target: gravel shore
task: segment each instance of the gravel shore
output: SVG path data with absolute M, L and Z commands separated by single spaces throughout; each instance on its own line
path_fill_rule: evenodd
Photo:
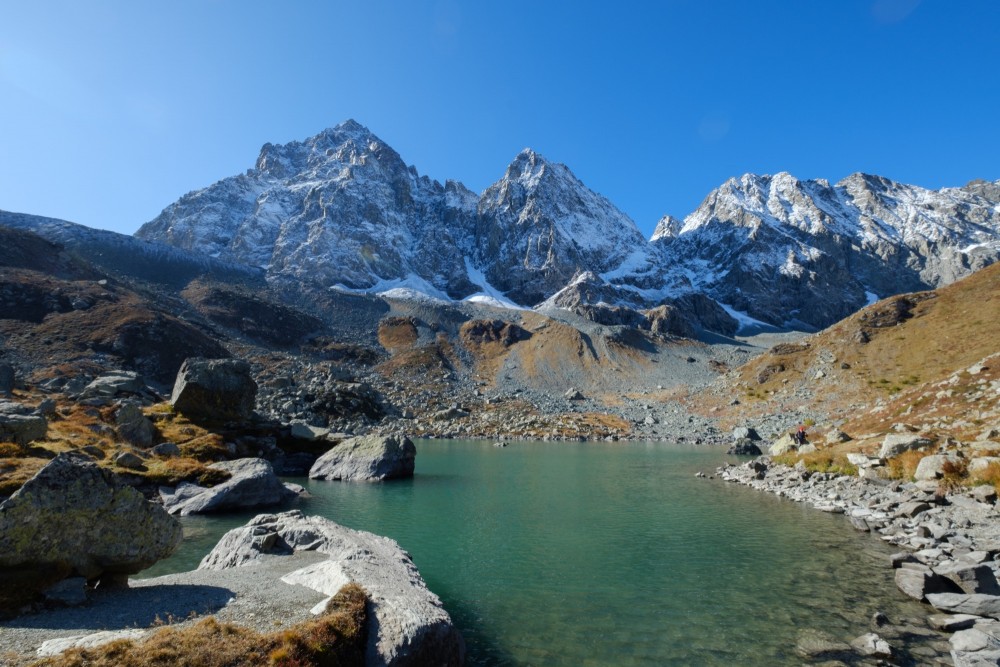
M 277 631 L 310 617 L 309 610 L 327 596 L 305 587 L 283 583 L 280 578 L 290 572 L 329 557 L 320 553 L 304 551 L 290 556 L 267 557 L 257 566 L 223 570 L 197 570 L 148 579 L 132 579 L 129 588 L 101 592 L 95 589 L 85 605 L 24 616 L 0 624 L 0 666 L 17 667 L 37 658 L 37 651 L 44 642 L 54 639 L 89 635 L 97 632 L 155 628 L 168 624 L 176 627 L 194 623 L 202 616 L 213 615 L 219 620 L 265 632 Z

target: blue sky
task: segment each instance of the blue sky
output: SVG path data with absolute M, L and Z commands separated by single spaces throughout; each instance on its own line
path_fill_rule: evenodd
M 548 158 L 568 165 L 588 186 L 610 198 L 648 235 L 661 214 L 688 215 L 714 187 L 733 175 L 787 171 L 801 178 L 839 179 L 858 170 L 928 187 L 959 186 L 974 178 L 1000 179 L 1000 2 L 935 0 L 670 1 L 624 3 L 569 1 L 494 2 L 293 2 L 226 0 L 20 2 L 0 0 L 0 209 L 57 217 L 129 234 L 181 195 L 252 167 L 261 145 L 305 138 L 350 117 L 367 126 L 421 172 L 439 180 L 456 179 L 478 192 L 500 177 L 519 149 L 530 146 Z

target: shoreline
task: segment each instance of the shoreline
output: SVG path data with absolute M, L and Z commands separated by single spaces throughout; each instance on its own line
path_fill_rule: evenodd
M 943 494 L 923 490 L 914 483 L 869 479 L 829 473 L 817 473 L 772 462 L 766 455 L 738 464 L 727 464 L 715 469 L 720 481 L 739 484 L 795 502 L 808 504 L 820 511 L 843 515 L 854 529 L 878 535 L 880 539 L 903 550 L 887 559 L 886 566 L 896 570 L 912 567 L 936 571 L 966 563 L 975 564 L 992 563 L 994 557 L 1000 557 L 1000 513 L 996 506 L 983 503 L 964 493 Z M 872 630 L 911 650 L 905 639 L 909 635 L 923 638 L 916 647 L 929 647 L 935 651 L 934 659 L 941 664 L 997 664 L 993 662 L 969 662 L 975 654 L 952 631 L 964 629 L 944 621 L 949 617 L 913 592 L 904 589 L 897 573 L 896 580 L 902 594 L 921 601 L 925 607 L 925 626 L 920 633 L 907 632 L 908 628 L 895 628 L 887 624 Z M 991 636 L 996 628 L 995 621 L 983 617 L 982 623 L 968 619 L 965 628 L 974 627 Z M 939 640 L 929 640 L 930 633 L 937 635 Z M 995 648 L 988 642 L 981 649 Z

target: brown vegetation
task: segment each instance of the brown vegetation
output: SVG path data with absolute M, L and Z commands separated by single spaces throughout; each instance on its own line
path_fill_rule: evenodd
M 332 598 L 322 616 L 296 625 L 281 632 L 263 634 L 233 625 L 220 623 L 211 616 L 187 627 L 161 629 L 149 638 L 141 641 L 120 640 L 92 649 L 72 649 L 60 655 L 32 663 L 32 667 L 171 667 L 179 665 L 194 667 L 247 667 L 265 665 L 277 667 L 328 667 L 364 664 L 367 616 L 366 607 L 367 594 L 357 584 L 347 584 Z

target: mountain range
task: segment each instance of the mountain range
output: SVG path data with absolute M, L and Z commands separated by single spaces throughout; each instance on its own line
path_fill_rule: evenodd
M 368 129 L 351 119 L 301 142 L 264 145 L 253 168 L 181 197 L 135 233 L 141 242 L 118 240 L 115 245 L 263 276 L 274 286 L 295 291 L 364 292 L 454 301 L 469 300 L 510 307 L 599 308 L 609 306 L 645 310 L 665 305 L 686 310 L 695 327 L 731 333 L 739 325 L 759 323 L 804 330 L 818 330 L 885 296 L 946 285 L 1000 258 L 1000 181 L 975 181 L 962 187 L 931 190 L 857 172 L 834 185 L 824 180 L 800 180 L 786 173 L 734 177 L 709 194 L 698 208 L 682 220 L 665 215 L 649 240 L 611 201 L 588 188 L 567 168 L 527 148 L 516 156 L 500 179 L 478 195 L 456 181 L 438 182 L 422 175 Z M 66 243 L 71 232 L 62 222 L 57 240 Z M 51 233 L 61 221 L 45 221 Z M 18 216 L 2 213 L 0 223 Z M 20 226 L 33 227 L 21 215 Z

